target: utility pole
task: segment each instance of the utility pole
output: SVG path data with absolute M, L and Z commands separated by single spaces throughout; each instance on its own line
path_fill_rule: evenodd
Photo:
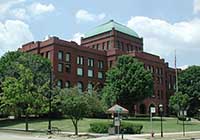
M 176 77 L 175 75 L 176 79 L 176 82 L 175 80 L 176 84 L 176 92 L 178 92 L 178 74 L 177 67 L 176 62 L 177 64 L 176 60 L 177 62 L 176 57 L 176 48 L 175 50 L 175 73 Z

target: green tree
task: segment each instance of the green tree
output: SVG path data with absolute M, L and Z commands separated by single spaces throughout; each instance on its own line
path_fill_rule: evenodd
M 199 101 L 200 95 L 200 66 L 192 66 L 180 72 L 179 76 L 178 74 L 178 78 L 179 92 L 180 90 L 183 94 L 187 94 L 190 98 L 190 103 L 189 114 L 192 115 L 196 114 L 200 105 L 200 99 Z
M 87 117 L 88 115 L 92 115 L 97 112 L 102 108 L 99 100 L 97 100 L 96 96 L 89 95 L 88 93 L 80 93 L 77 88 L 71 88 L 69 89 L 61 89 L 60 92 L 55 98 L 57 101 L 57 105 L 60 105 L 60 107 L 59 107 L 62 111 L 65 114 L 71 119 L 75 129 L 75 135 L 78 135 L 78 124 L 79 120 L 83 119 L 83 117 Z M 60 103 L 58 103 L 59 100 Z
M 144 65 L 136 59 L 131 56 L 123 55 L 125 56 L 119 56 L 116 64 L 117 65 L 112 68 L 106 73 L 106 82 L 103 91 L 103 97 L 102 97 L 104 101 L 108 106 L 112 106 L 115 103 L 119 103 L 125 106 L 130 110 L 128 111 L 132 111 L 133 105 L 139 101 L 140 101 L 152 95 L 153 91 L 153 80 L 151 72 L 144 69 Z
M 176 95 L 171 96 L 169 101 L 169 105 L 172 110 L 177 114 L 177 117 L 180 116 L 178 115 L 181 110 L 186 110 L 189 106 L 189 100 L 190 100 L 188 95 L 186 94 L 182 94 L 182 92 L 178 92 L 176 93 L 174 94 Z
M 33 83 L 34 79 L 33 78 L 33 74 L 30 69 L 29 69 L 25 67 L 21 64 L 18 64 L 14 67 L 20 72 L 16 73 L 18 74 L 18 78 L 12 77 L 6 77 L 4 81 L 2 82 L 2 86 L 3 94 L 1 95 L 1 99 L 2 107 L 6 110 L 15 115 L 24 115 L 25 117 L 25 128 L 27 132 L 28 130 L 28 118 L 30 114 L 35 114 L 41 111 L 41 109 L 45 107 L 44 106 L 46 101 L 44 97 L 41 93 L 45 89 L 45 85 L 38 87 Z

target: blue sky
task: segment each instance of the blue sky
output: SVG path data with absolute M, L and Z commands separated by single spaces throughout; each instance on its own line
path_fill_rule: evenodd
M 174 51 L 176 48 L 177 54 L 177 65 L 180 67 L 185 67 L 189 65 L 200 65 L 199 57 L 200 49 L 200 0 L 116 0 L 49 0 L 0 0 L 0 56 L 7 51 L 11 50 L 15 50 L 24 43 L 34 40 L 44 40 L 45 36 L 50 35 L 58 36 L 63 39 L 79 41 L 80 36 L 84 36 L 84 33 L 98 25 L 108 21 L 108 20 L 113 19 L 131 28 L 137 32 L 139 36 L 144 38 L 144 47 L 145 51 L 158 55 L 168 61 L 172 67 L 174 64 Z

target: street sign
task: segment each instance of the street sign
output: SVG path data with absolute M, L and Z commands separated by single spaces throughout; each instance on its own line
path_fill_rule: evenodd
M 150 112 L 152 113 L 156 113 L 156 108 L 154 107 L 150 107 Z
M 119 117 L 115 117 L 114 120 L 114 125 L 116 126 L 120 126 L 120 121 Z

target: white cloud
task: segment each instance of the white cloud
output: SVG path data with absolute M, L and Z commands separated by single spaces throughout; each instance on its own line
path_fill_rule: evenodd
M 69 39 L 69 41 L 74 41 L 80 45 L 81 36 L 82 37 L 84 37 L 84 34 L 83 34 L 79 32 L 74 34 L 72 39 Z
M 146 17 L 139 16 L 137 17 L 133 17 L 128 21 L 127 26 L 131 28 L 137 32 L 138 34 L 144 38 L 144 45 L 145 51 L 155 54 L 159 55 L 162 57 L 166 58 L 166 60 L 172 62 L 169 64 L 173 65 L 174 53 L 175 48 L 177 51 L 177 65 L 182 65 L 198 63 L 200 64 L 198 61 L 200 58 L 199 54 L 200 50 L 200 45 L 199 47 L 200 41 L 199 37 L 200 35 L 200 19 L 194 19 L 190 21 L 177 22 L 177 23 L 172 24 L 166 21 L 158 19 L 153 19 Z
M 98 15 L 90 13 L 88 11 L 81 9 L 77 11 L 76 16 L 77 20 L 80 21 L 98 21 L 104 19 L 106 17 L 105 13 L 97 14 Z
M 53 4 L 45 4 L 37 3 L 33 3 L 30 7 L 29 9 L 32 14 L 35 15 L 39 15 L 44 13 L 51 12 L 55 10 L 55 8 Z
M 1 0 L 0 3 L 0 18 L 2 18 L 7 14 L 8 14 L 10 9 L 14 6 L 23 2 L 25 2 L 25 0 Z
M 24 20 L 29 18 L 29 15 L 28 17 L 26 9 L 21 8 L 15 9 L 10 12 L 18 19 Z
M 5 23 L 0 22 L 0 45 L 1 43 L 0 50 L 0 56 L 4 53 L 8 51 L 17 50 L 23 44 L 33 40 L 33 36 L 30 30 L 28 25 L 25 23 L 21 21 L 17 20 L 6 20 Z
M 200 12 L 200 0 L 194 0 L 193 5 L 193 13 L 196 14 L 199 12 Z

